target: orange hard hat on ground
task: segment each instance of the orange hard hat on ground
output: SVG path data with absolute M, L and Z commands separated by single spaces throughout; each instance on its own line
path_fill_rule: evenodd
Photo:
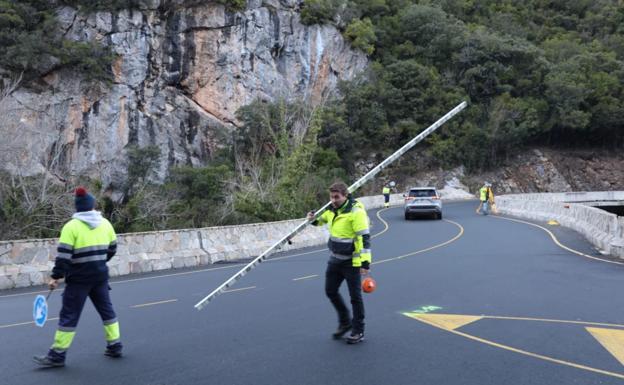
M 362 280 L 362 290 L 366 293 L 372 293 L 376 288 L 376 282 L 372 277 L 368 276 Z

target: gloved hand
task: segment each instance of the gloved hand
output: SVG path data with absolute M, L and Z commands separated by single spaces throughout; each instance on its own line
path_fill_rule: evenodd
M 370 268 L 370 263 L 367 261 L 363 261 L 362 264 L 361 268 L 367 270 L 371 269 Z

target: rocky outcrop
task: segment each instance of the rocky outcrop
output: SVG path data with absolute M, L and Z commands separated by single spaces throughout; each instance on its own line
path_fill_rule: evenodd
M 305 26 L 300 23 L 297 0 L 248 1 L 247 10 L 239 13 L 228 12 L 224 6 L 209 2 L 162 1 L 152 0 L 141 10 L 82 14 L 71 8 L 60 8 L 57 14 L 65 37 L 76 40 L 96 40 L 111 46 L 117 57 L 112 66 L 114 80 L 112 85 L 97 85 L 74 72 L 63 70 L 50 73 L 37 84 L 18 89 L 3 104 L 0 134 L 9 139 L 11 152 L 4 151 L 3 167 L 29 175 L 48 172 L 59 177 L 86 175 L 99 179 L 113 189 L 125 181 L 127 170 L 126 150 L 130 146 L 157 146 L 161 151 L 158 177 L 162 179 L 172 165 L 200 165 L 208 163 L 218 148 L 227 145 L 231 131 L 237 129 L 236 110 L 255 99 L 304 98 L 311 103 L 317 103 L 334 90 L 338 80 L 351 78 L 367 66 L 365 54 L 351 49 L 338 30 L 330 26 Z
M 624 190 L 624 157 L 619 153 L 612 153 L 608 151 L 540 149 L 534 149 L 531 151 L 527 151 L 511 159 L 503 166 L 486 174 L 480 179 L 493 181 L 495 188 L 500 194 L 537 192 L 605 191 L 610 190 Z
M 396 181 L 401 191 L 413 186 L 435 186 L 448 197 L 467 197 L 469 192 L 475 197 L 478 190 L 486 180 L 493 183 L 494 193 L 499 194 L 549 192 L 594 191 L 624 191 L 624 155 L 618 152 L 611 152 L 606 150 L 541 148 L 521 150 L 499 167 L 479 172 L 467 172 L 463 167 L 447 170 L 434 166 L 436 160 L 426 155 L 426 151 L 412 151 L 399 161 L 397 166 L 387 170 L 378 180 L 362 188 L 368 195 L 380 191 L 384 182 L 391 180 Z M 364 166 L 372 168 L 373 162 Z

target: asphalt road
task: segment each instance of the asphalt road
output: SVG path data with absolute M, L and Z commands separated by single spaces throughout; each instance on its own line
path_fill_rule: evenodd
M 30 323 L 34 290 L 0 292 L 0 385 L 49 384 L 136 384 L 163 385 L 186 384 L 476 384 L 623 384 L 624 378 L 624 324 L 624 264 L 594 260 L 602 257 L 580 235 L 564 228 L 539 224 L 542 228 L 497 217 L 475 215 L 476 202 L 452 202 L 445 205 L 444 220 L 403 220 L 402 207 L 370 212 L 374 231 L 372 272 L 378 283 L 378 291 L 366 296 L 366 341 L 354 346 L 329 338 L 337 323 L 334 311 L 324 294 L 322 281 L 328 252 L 320 248 L 301 250 L 280 256 L 257 268 L 200 312 L 193 305 L 239 269 L 240 265 L 216 265 L 202 270 L 170 271 L 159 275 L 132 276 L 113 281 L 111 295 L 120 321 L 125 356 L 117 361 L 103 356 L 104 338 L 101 323 L 91 303 L 86 306 L 64 369 L 38 369 L 31 361 L 32 355 L 44 353 L 52 342 L 55 320 L 39 328 Z M 51 317 L 56 317 L 60 308 L 60 293 L 55 292 L 50 299 Z M 576 252 L 562 249 L 547 232 L 561 244 Z

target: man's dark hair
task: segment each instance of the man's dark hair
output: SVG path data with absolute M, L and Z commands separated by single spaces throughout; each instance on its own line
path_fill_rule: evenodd
M 339 193 L 342 195 L 346 196 L 349 194 L 348 191 L 348 187 L 345 183 L 341 182 L 335 182 L 329 187 L 329 191 L 332 192 Z

